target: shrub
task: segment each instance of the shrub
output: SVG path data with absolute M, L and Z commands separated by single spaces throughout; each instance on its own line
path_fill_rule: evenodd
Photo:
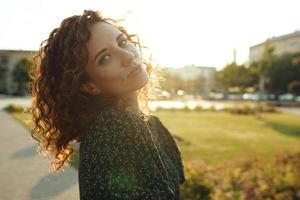
M 204 108 L 200 105 L 197 105 L 194 109 L 194 111 L 202 111 L 203 109 Z
M 193 109 L 190 109 L 187 105 L 185 106 L 181 109 L 182 111 L 187 112 L 191 111 Z
M 242 114 L 244 115 L 255 114 L 255 110 L 253 109 L 251 109 L 248 107 L 244 108 L 235 108 L 229 109 L 229 112 L 233 114 Z
M 4 108 L 4 110 L 11 113 L 12 112 L 24 112 L 24 107 L 20 105 L 12 104 L 10 104 Z
M 256 114 L 258 112 L 277 112 L 276 107 L 268 105 L 266 105 L 258 104 L 253 107 L 248 106 L 250 105 L 245 104 L 242 108 L 236 107 L 238 108 L 229 108 L 226 110 L 233 114 L 244 114 L 242 115 Z
M 211 105 L 208 110 L 214 112 L 216 111 L 216 107 L 213 105 Z
M 274 156 L 272 159 L 260 157 L 243 157 L 232 160 L 219 163 L 213 166 L 202 162 L 193 162 L 185 163 L 185 168 L 186 182 L 181 187 L 181 199 L 191 199 L 195 200 L 200 199 L 208 199 L 215 200 L 219 199 L 226 200 L 242 200 L 265 199 L 287 200 L 300 199 L 300 152 L 283 152 Z

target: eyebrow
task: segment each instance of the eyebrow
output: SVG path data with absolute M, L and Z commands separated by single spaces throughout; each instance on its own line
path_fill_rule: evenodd
M 103 49 L 96 54 L 94 58 L 94 61 L 96 61 L 96 58 L 101 54 L 106 51 L 107 51 L 107 48 L 105 48 Z M 124 37 L 124 33 L 122 33 L 118 35 L 116 39 L 117 42 L 123 35 Z

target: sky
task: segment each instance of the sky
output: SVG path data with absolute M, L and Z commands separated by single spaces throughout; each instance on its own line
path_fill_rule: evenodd
M 48 37 L 50 32 L 59 25 L 64 18 L 74 15 L 81 15 L 84 9 L 100 10 L 105 17 L 120 18 L 126 18 L 123 24 L 130 33 L 134 33 L 138 35 L 142 43 L 148 47 L 148 51 L 152 54 L 155 62 L 163 67 L 182 67 L 186 65 L 206 66 L 215 67 L 220 70 L 228 63 L 233 62 L 233 53 L 236 49 L 236 61 L 240 64 L 247 63 L 249 55 L 249 48 L 270 38 L 290 33 L 296 31 L 300 31 L 300 0 L 163 0 L 118 0 L 87 0 L 83 1 L 73 0 L 54 0 L 50 1 L 42 0 L 10 0 L 0 4 L 0 49 L 34 50 L 38 50 L 40 43 Z

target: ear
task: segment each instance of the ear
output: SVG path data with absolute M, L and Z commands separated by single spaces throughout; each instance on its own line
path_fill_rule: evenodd
M 96 95 L 100 93 L 100 91 L 96 85 L 94 83 L 90 82 L 89 83 L 85 83 L 81 85 L 80 90 L 84 92 L 88 93 L 92 95 Z

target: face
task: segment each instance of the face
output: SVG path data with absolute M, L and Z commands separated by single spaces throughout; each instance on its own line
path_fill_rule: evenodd
M 141 61 L 141 57 L 136 47 L 128 40 L 127 36 L 112 25 L 104 22 L 96 22 L 91 28 L 91 37 L 87 44 L 87 48 L 89 53 L 88 63 L 86 67 L 86 71 L 90 79 L 89 83 L 85 85 L 91 94 L 94 91 L 99 91 L 104 94 L 117 95 L 124 95 L 142 88 L 148 81 L 148 75 Z

